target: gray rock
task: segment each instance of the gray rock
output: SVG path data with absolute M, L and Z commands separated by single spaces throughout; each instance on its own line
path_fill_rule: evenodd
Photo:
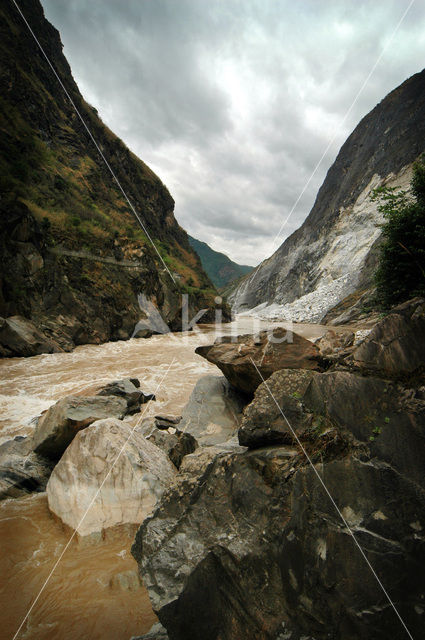
M 78 431 L 84 429 L 97 420 L 110 417 L 123 418 L 127 411 L 127 401 L 123 398 L 112 396 L 95 396 L 91 397 L 85 396 L 70 396 L 60 400 L 46 411 L 38 420 L 33 437 L 33 448 L 35 452 L 57 462 Z
M 387 374 L 397 375 L 411 373 L 425 365 L 425 300 L 421 298 L 416 298 L 393 309 L 390 314 L 375 326 L 367 337 L 352 354 L 352 360 L 355 365 L 362 368 L 383 372 Z
M 156 427 L 156 419 L 153 420 L 148 418 L 145 424 L 146 434 L 145 438 L 154 444 L 167 454 L 173 464 L 179 469 L 185 456 L 194 452 L 198 445 L 196 440 L 191 434 L 183 432 L 177 429 L 173 428 L 173 433 L 167 431 Z
M 144 438 L 142 434 L 124 422 L 112 418 L 97 421 L 77 434 L 54 469 L 47 485 L 47 493 L 49 508 L 66 524 L 74 529 L 82 536 L 87 536 L 116 525 L 140 523 L 149 515 L 164 491 L 171 485 L 177 472 L 165 453 Z
M 18 437 L 0 445 L 0 499 L 15 498 L 29 493 L 45 491 L 46 486 L 52 470 L 53 465 L 50 461 L 31 451 L 31 439 Z
M 154 394 L 146 394 L 140 390 L 140 383 L 138 379 L 132 378 L 134 379 L 124 379 L 111 382 L 98 391 L 97 395 L 106 396 L 112 395 L 125 398 L 127 405 L 127 413 L 132 414 L 140 411 L 140 406 L 151 400 L 155 400 Z
M 240 444 L 251 448 L 281 444 L 293 444 L 295 440 L 288 422 L 299 438 L 311 423 L 311 417 L 303 410 L 302 399 L 311 380 L 314 375 L 312 371 L 300 369 L 284 369 L 274 373 L 266 382 L 261 384 L 256 390 L 253 401 L 244 409 L 241 425 L 238 433 Z
M 423 453 L 423 444 L 425 437 L 425 401 L 409 397 L 413 392 L 405 392 L 392 382 L 373 377 L 365 377 L 341 371 L 314 375 L 310 384 L 303 397 L 304 406 L 319 416 L 325 417 L 341 428 L 348 429 L 360 442 L 367 443 L 372 453 L 389 464 L 406 476 L 425 488 L 425 457 Z
M 179 424 L 179 430 L 192 435 L 200 445 L 212 445 L 224 442 L 234 436 L 237 432 L 242 410 L 247 400 L 231 388 L 225 377 L 208 375 L 198 380 L 187 404 L 183 409 L 181 422 Z
M 284 446 L 219 456 L 206 467 L 200 479 L 188 480 L 188 473 L 164 496 L 155 513 L 139 529 L 132 551 L 138 562 L 154 608 L 173 640 L 200 638 L 207 640 L 232 640 L 239 638 L 275 639 L 285 626 L 286 637 L 313 637 L 317 640 L 395 637 L 400 640 L 405 636 L 374 577 L 358 552 L 334 508 L 304 458 Z M 425 550 L 425 544 L 420 531 L 425 525 L 425 502 L 417 487 L 388 465 L 378 460 L 357 458 L 354 450 L 348 455 L 322 456 L 319 470 L 326 484 L 406 620 L 413 635 L 421 636 L 422 620 L 414 611 L 414 606 L 421 607 L 425 578 L 417 569 Z
M 58 352 L 62 351 L 58 344 L 48 338 L 39 330 L 35 326 L 32 322 L 20 316 L 12 316 L 5 319 L 0 317 L 0 344 L 3 349 L 3 355 L 18 356 L 32 356 L 44 353 Z
M 374 576 L 364 561 L 338 513 L 302 452 L 297 447 L 277 445 L 251 450 L 224 451 L 217 447 L 202 447 L 184 459 L 177 480 L 139 530 L 132 550 L 157 615 L 173 640 L 255 638 L 266 640 L 313 637 L 317 640 L 373 638 L 381 640 L 391 637 L 401 640 L 405 635 Z M 304 414 L 323 419 L 326 430 L 306 430 L 305 448 L 337 505 L 414 636 L 421 637 L 425 576 L 416 570 L 425 556 L 425 472 L 423 449 L 425 434 L 425 402 L 414 389 L 380 379 L 342 371 L 318 372 L 281 371 L 268 379 L 283 404 L 292 397 L 294 422 Z M 270 426 L 281 436 L 286 434 L 262 386 L 244 412 L 255 436 L 255 427 Z

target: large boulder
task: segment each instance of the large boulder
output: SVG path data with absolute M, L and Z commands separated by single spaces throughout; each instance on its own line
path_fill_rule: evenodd
M 343 371 L 315 374 L 303 397 L 304 406 L 318 416 L 332 421 L 335 425 L 348 430 L 360 441 L 369 445 L 372 454 L 380 458 L 425 488 L 425 457 L 423 447 L 425 436 L 425 400 L 415 397 L 414 390 L 405 389 L 394 383 L 371 376 L 364 377 Z
M 150 514 L 164 491 L 172 482 L 177 471 L 164 452 L 145 439 L 141 433 L 125 423 L 113 418 L 98 421 L 78 433 L 55 468 L 47 485 L 47 494 L 49 507 L 64 523 L 77 530 L 82 537 L 119 524 L 140 523 Z
M 305 392 L 315 374 L 311 370 L 293 369 L 283 369 L 272 374 L 270 378 L 256 389 L 253 401 L 244 410 L 240 428 L 238 433 L 240 444 L 251 448 L 280 444 L 293 444 L 295 440 L 291 428 L 300 437 L 311 424 L 311 416 L 304 411 L 302 401 Z
M 0 500 L 7 498 L 15 498 L 29 493 L 46 491 L 45 489 L 53 467 L 52 463 L 41 456 L 33 452 L 31 448 L 31 439 L 20 436 L 16 436 L 15 438 L 0 445 Z
M 20 316 L 12 316 L 7 318 L 0 318 L 0 338 L 1 354 L 9 356 L 32 356 L 47 353 L 59 352 L 64 350 L 58 344 L 50 339 L 39 330 L 35 326 L 32 322 Z
M 97 420 L 110 417 L 123 418 L 127 411 L 127 401 L 123 398 L 112 396 L 92 396 L 69 396 L 60 400 L 46 411 L 38 420 L 33 437 L 33 448 L 35 452 L 57 462 L 78 431 L 84 429 Z
M 405 639 L 405 633 L 369 567 L 360 554 L 340 517 L 304 457 L 288 447 L 273 447 L 218 456 L 205 468 L 202 477 L 191 480 L 186 474 L 164 495 L 153 516 L 145 520 L 138 532 L 132 551 L 138 563 L 155 611 L 172 640 L 234 640 L 238 638 L 265 640 L 312 638 L 316 640 Z M 318 460 L 317 469 L 415 638 L 421 636 L 423 629 L 425 575 L 417 569 L 425 559 L 425 542 L 422 534 L 425 521 L 425 502 L 417 486 L 383 461 L 368 456 L 364 449 L 333 450 L 332 455 L 321 449 L 319 436 L 315 450 Z M 392 453 L 397 458 L 399 449 Z
M 140 390 L 140 381 L 136 378 L 128 378 L 111 382 L 100 389 L 96 395 L 109 396 L 111 395 L 125 398 L 127 405 L 127 413 L 130 414 L 136 413 L 140 410 L 140 406 L 151 400 L 155 400 L 155 396 L 152 394 L 146 394 Z
M 220 368 L 233 387 L 246 394 L 252 395 L 262 380 L 253 362 L 258 368 L 262 376 L 265 380 L 275 371 L 282 369 L 302 369 L 319 370 L 319 350 L 314 344 L 301 336 L 281 327 L 268 331 L 261 331 L 258 335 L 229 336 L 220 337 L 213 345 L 197 347 L 196 352 Z
M 352 355 L 352 360 L 355 365 L 364 369 L 375 370 L 391 375 L 410 374 L 425 366 L 425 300 L 421 298 L 415 298 L 393 309 L 389 315 L 377 323 L 365 340 L 358 347 Z
M 233 437 L 237 432 L 242 410 L 247 400 L 231 388 L 228 381 L 222 376 L 205 375 L 198 380 L 187 403 L 182 412 L 182 418 L 178 425 L 179 430 L 191 434 L 200 445 L 214 445 L 225 441 Z

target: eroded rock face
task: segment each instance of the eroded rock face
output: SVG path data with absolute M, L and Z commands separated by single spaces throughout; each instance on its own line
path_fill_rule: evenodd
M 235 311 L 251 309 L 264 302 L 285 305 L 307 294 L 320 294 L 316 300 L 309 300 L 298 313 L 298 322 L 311 317 L 311 308 L 321 307 L 322 316 L 338 302 L 357 289 L 364 289 L 372 284 L 375 261 L 370 259 L 381 236 L 380 224 L 382 219 L 375 202 L 370 199 L 371 190 L 382 185 L 408 188 L 412 164 L 424 151 L 425 117 L 425 72 L 421 71 L 404 82 L 387 96 L 361 121 L 342 146 L 319 191 L 314 205 L 302 226 L 286 239 L 276 252 L 239 283 L 229 298 Z M 331 289 L 339 289 L 336 299 Z M 293 312 L 290 308 L 286 317 L 290 318 Z
M 0 447 L 0 499 L 15 498 L 28 493 L 44 491 L 53 467 L 53 465 L 50 461 L 31 451 L 31 438 L 18 437 L 4 443 Z
M 208 375 L 199 379 L 196 384 L 187 404 L 183 409 L 182 418 L 178 425 L 179 430 L 192 435 L 200 445 L 213 445 L 224 442 L 236 435 L 239 425 L 242 409 L 247 400 L 231 388 L 225 377 Z
M 272 374 L 268 380 L 257 388 L 252 402 L 245 408 L 240 428 L 238 433 L 240 444 L 252 448 L 271 445 L 284 444 L 293 444 L 295 440 L 288 422 L 299 437 L 312 423 L 311 416 L 305 413 L 302 403 L 302 399 L 314 373 L 308 370 L 284 369 Z M 282 417 L 282 411 L 286 419 Z
M 397 385 L 388 381 L 372 377 L 362 377 L 348 372 L 338 371 L 313 376 L 311 383 L 303 396 L 304 405 L 317 414 L 329 418 L 341 428 L 348 428 L 358 440 L 368 444 L 372 453 L 391 465 L 401 473 L 425 488 L 425 457 L 423 449 L 425 434 L 425 401 L 414 397 L 415 391 L 401 388 Z
M 55 461 L 59 459 L 62 454 L 78 432 L 84 429 L 97 420 L 110 417 L 123 418 L 127 411 L 127 402 L 124 398 L 112 396 L 100 397 L 69 396 L 60 400 L 46 411 L 38 420 L 33 438 L 33 449 L 37 453 Z
M 297 640 L 307 637 L 317 640 L 404 639 L 405 632 L 340 516 L 300 448 L 294 444 L 292 433 L 267 387 L 285 413 L 342 514 L 413 635 L 420 637 L 423 628 L 425 576 L 416 570 L 425 560 L 425 457 L 422 450 L 425 434 L 425 401 L 422 387 L 414 389 L 400 383 L 345 370 L 324 372 L 288 368 L 274 372 L 256 391 L 252 402 L 245 407 L 238 440 L 251 449 L 203 447 L 184 458 L 176 483 L 165 493 L 153 515 L 142 524 L 132 548 L 154 607 L 171 640 L 233 640 L 240 637 L 256 640 Z
M 389 374 L 409 374 L 425 365 L 425 300 L 421 298 L 416 298 L 394 308 L 389 315 L 376 325 L 366 339 L 354 352 L 352 358 L 355 365 L 363 368 L 380 371 Z
M 243 393 L 252 395 L 262 380 L 252 361 L 256 364 L 265 380 L 275 371 L 282 369 L 301 369 L 316 370 L 320 369 L 318 361 L 319 351 L 315 345 L 301 336 L 280 327 L 271 332 L 262 330 L 257 336 L 248 335 L 238 336 L 235 341 L 234 337 L 226 336 L 217 340 L 213 345 L 198 347 L 195 352 L 204 357 L 210 362 L 216 364 L 234 387 Z
M 141 523 L 151 512 L 164 491 L 173 481 L 176 471 L 166 454 L 144 438 L 142 434 L 125 423 L 113 418 L 97 421 L 89 427 L 78 433 L 54 469 L 47 485 L 47 493 L 49 508 L 67 525 L 77 530 L 80 535 L 85 536 L 118 524 Z M 89 506 L 90 508 L 82 523 L 81 521 Z
M 319 640 L 404 638 L 405 631 L 400 627 L 380 588 L 313 472 L 295 450 L 288 447 L 272 447 L 244 453 L 218 456 L 195 481 L 183 476 L 179 484 L 166 494 L 154 515 L 144 522 L 137 535 L 133 550 L 155 609 L 171 640 L 233 640 L 237 638 L 272 640 L 283 637 L 294 640 L 304 636 Z M 422 630 L 422 594 L 425 587 L 425 577 L 416 569 L 424 558 L 425 546 L 421 532 L 425 524 L 423 492 L 389 465 L 361 453 L 346 455 L 320 455 L 325 464 L 319 463 L 318 470 L 415 637 Z
M 2 347 L 2 351 L 0 355 L 9 356 L 32 356 L 44 353 L 50 353 L 62 351 L 58 344 L 48 338 L 39 330 L 35 326 L 32 322 L 20 316 L 12 316 L 5 319 L 0 317 L 0 347 Z

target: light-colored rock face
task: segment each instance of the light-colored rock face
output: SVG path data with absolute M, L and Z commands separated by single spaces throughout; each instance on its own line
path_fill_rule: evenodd
M 179 430 L 192 434 L 200 445 L 213 445 L 227 441 L 236 434 L 243 405 L 240 399 L 231 389 L 227 380 L 222 376 L 214 376 L 208 375 L 199 379 L 182 414 L 182 419 L 179 425 Z
M 144 438 L 142 434 L 128 425 L 116 419 L 98 420 L 86 429 L 78 433 L 55 468 L 48 482 L 47 489 L 49 507 L 64 523 L 77 530 L 80 535 L 84 536 L 119 524 L 140 523 L 150 514 L 164 491 L 172 482 L 176 471 L 166 454 Z
M 112 396 L 96 396 L 92 397 L 76 396 L 69 396 L 60 400 L 46 411 L 39 419 L 33 437 L 33 449 L 40 454 L 54 460 L 58 460 L 78 431 L 85 428 L 97 420 L 110 417 L 123 418 L 127 411 L 127 401 L 123 398 Z
M 375 202 L 370 199 L 371 190 L 381 185 L 407 187 L 410 181 L 413 163 L 424 152 L 425 126 L 425 72 L 423 71 L 405 81 L 378 104 L 358 125 L 341 148 L 320 189 L 313 207 L 302 226 L 286 239 L 276 252 L 245 278 L 229 296 L 234 311 L 241 312 L 252 309 L 263 303 L 267 305 L 275 304 L 283 307 L 280 317 L 291 317 L 299 321 L 317 321 L 332 307 L 356 290 L 367 289 L 372 283 L 379 245 L 381 219 Z M 302 301 L 302 297 L 316 292 L 320 294 Z M 284 307 L 300 299 L 296 307 Z M 313 314 L 317 305 L 320 313 Z
M 358 287 L 364 265 L 372 248 L 381 235 L 380 226 L 383 220 L 376 203 L 370 197 L 373 189 L 383 185 L 408 189 L 412 174 L 412 165 L 408 164 L 396 175 L 391 174 L 384 177 L 375 174 L 353 204 L 340 208 L 332 225 L 323 232 L 319 230 L 312 239 L 311 230 L 305 230 L 291 249 L 291 253 L 282 260 L 282 251 L 284 245 L 247 278 L 230 297 L 234 310 L 243 312 L 251 307 L 257 316 L 272 319 L 286 318 L 298 322 L 319 322 L 328 311 Z M 265 286 L 263 300 L 260 284 L 263 280 L 268 281 L 273 280 L 273 291 L 267 293 Z M 292 272 L 298 269 L 300 273 L 299 277 L 293 279 Z M 308 272 L 304 272 L 303 265 L 308 264 Z M 260 309 L 257 304 L 264 304 Z

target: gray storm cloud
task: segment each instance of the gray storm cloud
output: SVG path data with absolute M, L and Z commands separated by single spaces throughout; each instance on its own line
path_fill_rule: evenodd
M 410 2 L 402 0 L 373 1 L 307 0 L 294 3 L 286 0 L 67 0 L 41 0 L 48 19 L 59 29 L 73 74 L 85 98 L 96 107 L 105 123 L 162 178 L 176 201 L 176 218 L 189 233 L 241 263 L 256 264 L 278 247 L 272 242 L 330 141 L 334 141 L 280 236 L 280 242 L 301 224 L 312 205 L 318 189 L 341 144 L 362 117 L 391 90 L 425 65 L 425 6 L 420 1 L 413 4 L 344 124 L 342 120 Z

